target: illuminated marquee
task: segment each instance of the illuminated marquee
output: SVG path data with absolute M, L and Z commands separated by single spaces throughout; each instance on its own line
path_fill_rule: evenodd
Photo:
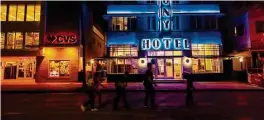
M 77 33 L 67 32 L 61 32 L 57 33 L 52 33 L 46 34 L 45 39 L 45 44 L 58 45 L 69 45 L 78 44 L 78 38 L 76 34 Z
M 190 43 L 188 39 L 184 38 L 164 38 L 160 39 L 158 38 L 155 38 L 151 39 L 142 39 L 141 42 L 141 49 L 144 50 L 190 50 Z

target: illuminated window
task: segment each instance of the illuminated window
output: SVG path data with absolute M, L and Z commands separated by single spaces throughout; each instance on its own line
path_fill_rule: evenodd
M 132 31 L 136 30 L 136 17 L 112 17 L 112 30 L 115 31 Z
M 221 51 L 221 46 L 217 44 L 192 44 L 192 55 L 195 56 L 209 56 L 207 55 L 212 56 L 219 56 Z
M 69 65 L 70 61 L 68 60 L 50 60 L 49 63 L 49 77 L 69 77 L 70 73 L 70 70 Z
M 138 56 L 138 48 L 136 46 L 128 45 L 114 45 L 110 46 L 110 56 L 112 57 L 116 56 L 114 57 L 125 57 L 123 56 L 130 57 L 134 57 Z
M 4 49 L 5 45 L 5 33 L 3 32 L 1 32 L 1 49 Z
M 179 30 L 180 23 L 179 20 L 179 16 L 173 16 L 172 19 L 172 30 Z
M 222 60 L 217 58 L 200 58 L 196 59 L 192 59 L 192 65 L 193 73 L 221 73 L 222 71 Z
M 31 49 L 35 47 L 38 47 L 39 43 L 39 33 L 37 32 L 26 32 L 25 37 L 25 48 L 27 49 Z
M 40 15 L 41 9 L 40 5 L 27 5 L 27 10 L 26 21 L 40 21 Z
M 1 21 L 6 21 L 7 7 L 7 5 L 1 5 Z
M 124 74 L 125 71 L 129 72 L 129 74 L 137 74 L 138 72 L 138 60 L 136 59 L 110 59 L 109 61 L 108 59 L 108 63 L 107 61 L 109 67 L 107 67 L 108 74 Z
M 148 52 L 148 56 L 182 56 L 182 51 L 146 51 Z
M 33 78 L 35 73 L 36 61 L 36 59 L 34 58 L 30 58 L 26 57 L 28 58 L 22 58 L 18 61 L 9 61 L 5 62 L 4 71 L 4 79 L 13 79 L 22 78 L 20 79 L 29 78 Z
M 17 5 L 11 5 L 10 4 L 9 9 L 8 21 L 16 21 L 17 13 Z
M 217 20 L 216 16 L 205 16 L 205 24 L 206 22 L 205 27 L 207 29 L 217 29 Z
M 23 34 L 20 32 L 14 32 L 10 33 L 11 32 L 7 33 L 7 49 L 22 49 L 23 47 Z
M 17 21 L 24 21 L 24 20 L 25 6 L 23 5 L 18 5 L 17 10 Z
M 10 5 L 9 8 L 9 12 L 8 21 L 24 21 L 25 6 L 26 5 Z

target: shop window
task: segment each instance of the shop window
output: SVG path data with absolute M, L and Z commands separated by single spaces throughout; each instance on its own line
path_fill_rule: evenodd
M 3 5 L 2 3 L 1 8 L 1 21 L 6 21 L 7 9 L 7 5 Z
M 5 47 L 5 33 L 3 32 L 1 32 L 1 49 L 4 49 Z
M 9 8 L 9 12 L 8 21 L 24 21 L 25 5 L 10 5 Z
M 147 29 L 150 31 L 156 30 L 156 17 L 154 16 L 148 16 L 147 19 Z
M 70 61 L 68 60 L 50 60 L 49 63 L 49 77 L 69 77 L 70 73 L 70 70 L 69 65 Z
M 23 34 L 20 32 L 14 32 L 10 33 L 11 32 L 7 33 L 7 47 L 5 48 L 10 49 L 22 49 L 23 47 Z
M 109 65 L 110 66 L 106 68 L 108 68 L 107 72 L 108 70 L 108 74 L 124 74 L 125 71 L 129 72 L 131 74 L 137 74 L 138 72 L 138 63 L 137 59 L 111 59 L 107 62 Z
M 27 78 L 33 78 L 35 73 L 34 69 L 35 65 L 35 60 L 24 58 L 22 58 L 26 60 L 21 61 L 15 61 L 5 62 L 4 73 L 4 79 L 17 79 L 22 78 L 20 79 Z
M 16 76 L 17 72 L 17 63 L 15 62 L 6 62 L 4 70 L 4 79 L 16 79 L 16 78 L 17 74 Z
M 112 30 L 115 31 L 135 31 L 136 29 L 136 17 L 112 17 Z
M 264 33 L 264 21 L 256 21 L 256 33 Z
M 221 49 L 220 45 L 214 44 L 192 44 L 192 55 L 195 56 L 219 56 L 220 54 Z
M 35 48 L 39 46 L 39 33 L 37 32 L 26 32 L 25 35 L 25 47 L 26 49 L 30 49 Z
M 199 58 L 197 59 L 193 59 L 192 61 L 192 65 L 193 73 L 221 73 L 222 71 L 222 60 L 217 58 Z
M 110 56 L 113 57 L 134 57 L 138 56 L 138 48 L 136 46 L 130 45 L 111 45 L 110 48 Z
M 41 7 L 40 5 L 27 5 L 27 10 L 26 21 L 40 21 L 40 17 Z
M 179 16 L 173 16 L 172 19 L 172 30 L 179 30 L 179 26 L 180 24 L 179 20 Z

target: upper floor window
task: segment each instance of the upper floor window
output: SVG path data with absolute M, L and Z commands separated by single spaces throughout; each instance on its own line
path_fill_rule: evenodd
M 25 5 L 9 5 L 9 10 L 8 21 L 24 21 L 25 9 Z
M 40 13 L 41 9 L 40 5 L 27 5 L 27 12 L 26 21 L 40 21 Z
M 156 17 L 154 16 L 148 16 L 147 19 L 147 30 L 151 30 L 149 31 L 153 30 L 156 30 Z
M 235 36 L 243 36 L 244 34 L 244 26 L 245 25 L 241 24 L 234 27 L 234 32 Z
M 112 30 L 115 31 L 132 31 L 136 30 L 136 17 L 112 17 Z
M 7 5 L 3 5 L 2 3 L 1 8 L 1 21 L 6 21 L 7 7 Z
M 263 33 L 264 31 L 264 21 L 256 21 L 256 33 Z
M 131 45 L 111 45 L 110 48 L 110 56 L 113 57 L 126 57 L 124 56 L 128 57 L 131 56 L 129 57 L 134 57 L 138 56 L 138 47 Z
M 217 20 L 216 16 L 206 16 L 205 19 L 205 28 L 208 29 L 217 29 L 218 25 L 217 27 L 218 22 L 217 24 Z
M 172 30 L 179 30 L 180 26 L 179 27 L 180 23 L 179 20 L 179 16 L 173 16 L 172 19 Z
M 25 32 L 27 33 L 19 32 L 9 32 L 7 33 L 1 32 L 1 49 L 24 49 L 22 48 L 31 49 L 38 48 L 39 44 L 39 32 Z M 22 41 L 24 41 L 24 37 L 25 38 L 25 42 Z M 25 37 L 24 36 L 25 34 Z
M 203 28 L 203 24 L 202 17 L 204 16 L 190 16 L 190 28 L 193 29 L 202 29 Z

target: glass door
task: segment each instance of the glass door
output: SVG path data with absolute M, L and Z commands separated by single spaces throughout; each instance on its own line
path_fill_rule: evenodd
M 166 63 L 165 61 L 166 65 L 165 64 L 166 71 L 166 76 L 164 77 L 169 78 L 173 78 L 173 59 L 172 58 L 169 58 L 165 59 Z
M 164 59 L 157 59 L 157 63 L 156 67 L 157 65 L 156 72 L 156 77 L 159 78 L 164 78 L 165 72 L 165 68 L 164 70 L 165 67 L 164 62 L 165 64 Z
M 181 79 L 182 77 L 182 59 L 180 58 L 174 58 L 174 78 L 177 79 Z

